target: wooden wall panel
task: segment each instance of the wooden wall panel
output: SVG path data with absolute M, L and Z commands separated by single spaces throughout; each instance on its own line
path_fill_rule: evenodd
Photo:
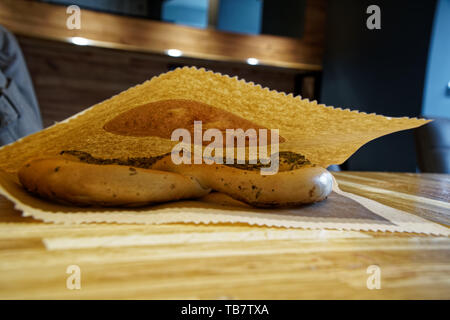
M 320 70 L 322 65 L 325 25 L 325 10 L 326 0 L 308 0 L 306 8 L 305 32 L 302 39 L 298 39 L 266 35 L 248 35 L 217 31 L 213 29 L 201 29 L 150 20 L 133 18 L 91 11 L 83 9 L 81 19 L 81 30 L 69 30 L 66 26 L 66 7 L 33 1 L 15 0 L 0 0 L 0 23 L 17 34 L 41 38 L 66 41 L 71 37 L 83 37 L 91 40 L 96 46 L 157 53 L 162 53 L 166 50 L 172 48 L 182 50 L 187 57 L 230 62 L 245 62 L 247 58 L 252 57 L 258 58 L 262 64 L 266 65 L 304 70 Z

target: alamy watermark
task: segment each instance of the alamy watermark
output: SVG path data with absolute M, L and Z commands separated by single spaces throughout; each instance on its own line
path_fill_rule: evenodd
M 379 266 L 377 265 L 371 265 L 367 268 L 366 273 L 370 275 L 367 279 L 366 284 L 368 289 L 370 290 L 377 289 L 381 289 L 381 270 Z
M 380 29 L 381 29 L 381 10 L 379 6 L 377 5 L 371 5 L 367 7 L 366 13 L 371 15 L 367 18 L 366 23 L 366 25 L 369 30 Z
M 237 164 L 246 164 L 248 159 L 248 164 L 254 164 L 261 163 L 260 171 L 261 175 L 272 175 L 277 173 L 279 168 L 279 129 L 274 129 L 270 130 L 264 129 L 259 129 L 258 132 L 254 129 L 225 129 L 225 137 L 222 130 L 210 128 L 203 133 L 202 126 L 202 121 L 194 121 L 194 135 L 193 140 L 189 130 L 181 128 L 176 129 L 172 132 L 171 141 L 180 141 L 172 150 L 171 157 L 173 163 L 177 165 L 182 164 L 223 164 L 225 159 L 225 164 L 234 164 L 235 160 Z M 270 132 L 270 156 L 268 153 L 268 132 Z M 203 142 L 210 142 L 203 150 Z M 248 158 L 246 153 L 246 147 L 248 144 Z M 194 151 L 190 150 L 193 144 Z
M 69 265 L 66 270 L 66 273 L 69 274 L 66 281 L 66 288 L 70 290 L 80 290 L 81 288 L 81 270 L 79 266 L 77 265 Z
M 79 6 L 75 5 L 71 5 L 67 7 L 66 12 L 66 13 L 70 15 L 67 19 L 66 22 L 66 27 L 70 30 L 77 29 L 81 29 L 81 11 Z

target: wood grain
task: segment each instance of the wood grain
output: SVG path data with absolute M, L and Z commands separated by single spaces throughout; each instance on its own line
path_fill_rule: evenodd
M 0 0 L 0 23 L 13 32 L 17 34 L 45 39 L 69 41 L 71 37 L 83 37 L 89 39 L 96 46 L 154 53 L 163 53 L 169 49 L 180 49 L 186 57 L 233 62 L 244 62 L 250 57 L 258 58 L 261 64 L 303 70 L 321 70 L 324 47 L 326 12 L 326 0 L 308 0 L 306 6 L 304 35 L 301 39 L 264 35 L 248 35 L 216 31 L 212 29 L 200 29 L 156 21 L 132 18 L 97 12 L 82 9 L 81 29 L 69 30 L 66 26 L 67 15 L 65 6 L 60 6 L 32 1 L 16 0 Z
M 181 224 L 159 225 L 128 225 L 100 224 L 75 226 L 48 224 L 21 217 L 10 202 L 1 197 L 0 202 L 0 299 L 22 298 L 103 299 L 109 298 L 164 299 L 437 299 L 450 299 L 450 238 L 400 233 L 292 230 L 241 225 L 203 225 Z M 339 172 L 336 176 L 343 191 L 353 192 L 447 225 L 450 212 L 444 205 L 449 202 L 448 189 L 450 175 L 426 174 L 404 174 L 361 172 Z M 153 240 L 139 245 L 106 242 L 107 246 L 76 248 L 83 241 L 96 238 L 129 239 L 130 235 Z M 73 263 L 81 267 L 81 290 L 66 290 L 66 268 Z M 381 290 L 369 290 L 366 286 L 369 265 L 378 265 L 381 270 Z M 250 241 L 235 239 L 249 234 L 258 235 Z M 291 239 L 282 239 L 283 232 L 291 232 Z M 48 242 L 65 246 L 47 248 Z M 203 234 L 208 241 L 194 241 Z M 271 233 L 277 236 L 265 239 L 263 235 Z M 439 202 L 420 202 L 421 198 Z

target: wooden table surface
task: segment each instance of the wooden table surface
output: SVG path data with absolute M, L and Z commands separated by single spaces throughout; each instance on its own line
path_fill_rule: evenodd
M 204 225 L 182 224 L 160 225 L 117 225 L 113 224 L 69 225 L 46 224 L 29 218 L 22 218 L 9 201 L 0 196 L 0 298 L 89 299 L 125 298 L 140 299 L 378 299 L 407 299 L 450 298 L 450 238 L 412 234 L 325 230 L 306 230 L 258 227 L 243 225 Z M 450 196 L 450 175 L 342 172 L 335 174 L 343 190 L 359 194 L 399 209 L 416 214 L 444 225 L 450 225 L 450 213 L 448 207 Z M 289 240 L 278 238 L 235 241 L 236 237 L 251 232 L 261 236 L 270 231 L 275 234 L 291 232 L 293 236 Z M 76 249 L 78 241 L 88 242 L 94 237 L 115 237 L 110 247 Z M 77 265 L 81 272 L 79 291 L 67 289 L 67 267 Z M 369 290 L 367 286 L 368 268 L 371 264 L 379 267 L 381 288 Z M 159 241 L 142 245 L 126 245 L 135 236 L 148 236 Z M 71 237 L 73 242 L 61 241 Z M 52 251 L 45 244 L 52 244 Z

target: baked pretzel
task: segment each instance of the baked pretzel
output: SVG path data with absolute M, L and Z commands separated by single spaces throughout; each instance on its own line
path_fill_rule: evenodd
M 299 154 L 288 152 L 279 152 L 279 171 L 272 175 L 260 175 L 261 164 L 182 164 L 176 165 L 172 162 L 170 153 L 156 157 L 119 159 L 106 159 L 96 158 L 87 153 L 79 151 L 63 151 L 59 157 L 31 160 L 18 171 L 19 180 L 27 190 L 47 199 L 79 205 L 122 206 L 139 206 L 163 202 L 203 197 L 213 190 L 224 193 L 233 198 L 257 207 L 269 207 L 290 206 L 321 201 L 328 196 L 332 188 L 332 176 L 326 169 L 312 164 Z

